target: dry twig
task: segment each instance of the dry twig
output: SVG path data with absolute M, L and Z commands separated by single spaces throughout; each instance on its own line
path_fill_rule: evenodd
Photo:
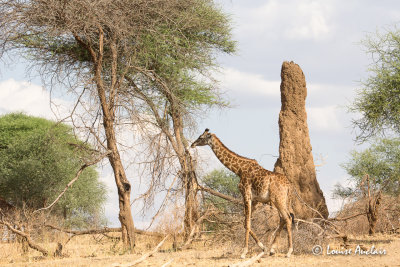
M 262 257 L 265 253 L 264 251 L 259 254 L 253 257 L 246 261 L 237 263 L 236 263 L 228 266 L 233 267 L 242 267 L 249 266 L 253 264 Z
M 161 267 L 165 267 L 172 263 L 174 259 L 173 258 L 171 259 L 162 265 Z
M 113 266 L 117 266 L 124 267 L 133 266 L 138 264 L 142 262 L 152 255 L 158 251 L 158 250 L 163 244 L 170 235 L 168 234 L 153 250 L 145 254 L 138 259 L 130 263 L 122 264 L 118 264 L 118 263 L 111 265 Z

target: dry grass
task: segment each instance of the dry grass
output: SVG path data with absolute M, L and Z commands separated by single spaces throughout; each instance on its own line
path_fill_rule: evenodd
M 0 265 L 9 266 L 110 266 L 116 263 L 120 264 L 130 262 L 138 258 L 157 244 L 161 238 L 145 236 L 138 236 L 138 246 L 133 254 L 125 254 L 120 243 L 107 237 L 95 235 L 91 236 L 77 236 L 67 244 L 64 251 L 69 256 L 62 258 L 42 258 L 39 253 L 29 249 L 28 254 L 21 256 L 21 249 L 18 243 L 0 243 Z M 278 253 L 275 257 L 264 256 L 255 266 L 273 266 L 277 265 L 296 266 L 315 266 L 323 264 L 327 266 L 341 266 L 345 265 L 358 266 L 395 266 L 398 262 L 400 251 L 400 235 L 379 235 L 373 237 L 365 236 L 354 237 L 349 241 L 353 250 L 357 244 L 369 249 L 373 244 L 379 248 L 387 249 L 387 256 L 359 256 L 355 255 L 345 256 L 332 256 L 326 255 L 316 256 L 302 248 L 289 259 L 285 258 L 283 253 Z M 239 261 L 240 247 L 228 243 L 222 244 L 210 243 L 210 238 L 194 241 L 190 249 L 175 252 L 172 248 L 172 239 L 167 241 L 162 247 L 160 251 L 137 266 L 160 266 L 172 259 L 173 261 L 170 266 L 226 266 Z M 339 248 L 340 244 L 333 241 L 329 243 L 331 248 Z M 260 251 L 254 246 L 249 255 L 256 255 Z M 286 242 L 281 242 L 280 246 L 281 252 L 286 251 Z M 56 243 L 41 243 L 46 247 L 54 246 Z M 326 244 L 315 243 L 311 245 L 321 244 L 326 249 Z M 295 230 L 295 235 L 303 230 Z M 299 246 L 308 244 L 296 244 Z
M 349 237 L 345 248 L 342 239 L 335 239 L 321 233 L 321 228 L 315 225 L 297 222 L 293 228 L 294 254 L 289 260 L 284 257 L 287 250 L 287 236 L 286 231 L 282 231 L 278 245 L 278 254 L 273 257 L 264 256 L 253 266 L 274 266 L 278 265 L 291 266 L 341 266 L 345 265 L 358 266 L 400 266 L 398 262 L 400 251 L 400 233 L 390 230 L 397 227 L 399 218 L 392 214 L 381 218 L 377 226 L 378 233 L 372 237 L 365 235 L 368 231 L 368 223 L 364 215 L 345 222 L 335 222 L 343 233 Z M 160 266 L 172 260 L 171 266 L 226 266 L 241 261 L 239 258 L 244 240 L 243 215 L 238 213 L 227 215 L 215 213 L 209 217 L 207 223 L 203 226 L 203 230 L 210 230 L 214 222 L 214 231 L 204 231 L 187 249 L 180 251 L 176 248 L 183 244 L 182 231 L 182 215 L 178 207 L 167 214 L 163 214 L 155 228 L 160 233 L 172 235 L 154 255 L 137 266 Z M 24 254 L 20 243 L 0 243 L 0 266 L 108 266 L 132 262 L 151 250 L 161 241 L 162 237 L 158 237 L 143 235 L 137 235 L 137 246 L 131 255 L 125 252 L 119 239 L 119 233 L 111 233 L 106 236 L 102 234 L 95 235 L 75 236 L 64 245 L 62 258 L 42 257 L 40 253 L 31 249 Z M 252 225 L 254 230 L 265 245 L 270 246 L 272 233 L 276 229 L 279 219 L 275 209 L 265 206 L 254 211 Z M 48 230 L 35 235 L 35 241 L 50 251 L 54 251 L 59 241 L 63 244 L 71 237 L 67 234 Z M 368 250 L 373 245 L 377 248 L 386 249 L 388 255 L 380 256 L 366 256 L 354 255 L 355 248 L 359 245 Z M 342 218 L 362 211 L 364 205 L 360 204 L 348 206 L 337 216 Z M 338 256 L 326 255 L 326 249 L 328 245 L 333 249 L 341 250 L 352 249 L 353 255 L 347 256 Z M 251 239 L 248 256 L 254 256 L 261 252 L 260 248 Z M 313 255 L 312 248 L 316 245 L 320 245 L 324 250 L 323 255 Z M 384 207 L 393 206 L 386 200 Z M 390 236 L 383 232 L 391 232 Z

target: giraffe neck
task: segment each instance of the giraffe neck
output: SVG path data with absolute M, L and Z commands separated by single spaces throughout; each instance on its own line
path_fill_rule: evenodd
M 213 134 L 212 137 L 212 144 L 210 145 L 214 153 L 221 163 L 233 172 L 238 175 L 241 176 L 243 164 L 246 162 L 250 161 L 254 161 L 254 160 L 243 157 L 230 150 Z

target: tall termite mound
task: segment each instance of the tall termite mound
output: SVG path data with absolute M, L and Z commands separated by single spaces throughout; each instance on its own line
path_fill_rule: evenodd
M 307 91 L 305 77 L 300 67 L 293 62 L 284 62 L 281 71 L 281 83 L 280 87 L 281 93 L 281 110 L 279 116 L 279 132 L 280 136 L 279 157 L 275 164 L 274 171 L 284 173 L 294 185 L 299 195 L 307 204 L 320 212 L 324 217 L 328 217 L 328 212 L 324 197 L 317 180 L 307 122 L 307 115 L 305 107 L 305 100 L 307 95 Z M 293 207 L 296 217 L 303 218 L 308 218 L 318 216 L 311 209 L 296 197 L 294 192 L 292 196 Z

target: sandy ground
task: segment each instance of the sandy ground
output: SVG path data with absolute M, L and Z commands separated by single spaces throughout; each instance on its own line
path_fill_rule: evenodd
M 264 256 L 252 266 L 317 266 L 321 267 L 334 266 L 400 266 L 400 237 L 390 237 L 387 242 L 366 242 L 360 241 L 363 250 L 369 250 L 373 244 L 378 251 L 386 250 L 386 255 L 360 255 L 355 252 L 357 242 L 353 242 L 351 248 L 352 250 L 350 255 L 327 255 L 326 246 L 322 255 L 313 255 L 312 253 L 304 255 L 294 255 L 290 258 L 285 258 L 285 254 L 278 254 L 274 256 Z M 217 248 L 209 249 L 203 246 L 200 246 L 195 249 L 190 249 L 183 251 L 173 252 L 169 251 L 163 252 L 158 252 L 137 266 L 161 266 L 171 260 L 173 261 L 167 266 L 228 266 L 245 260 L 240 260 L 238 251 L 230 252 L 228 248 Z M 69 266 L 118 266 L 118 264 L 126 264 L 139 258 L 144 252 L 129 255 L 92 257 L 93 256 L 77 257 L 73 257 L 58 259 L 46 259 L 30 258 L 23 262 L 10 262 L 1 266 L 60 266 L 64 267 Z M 255 248 L 250 256 L 254 256 L 261 251 Z M 332 244 L 330 247 L 330 254 L 335 247 Z M 338 249 L 337 250 L 344 251 L 344 249 Z

